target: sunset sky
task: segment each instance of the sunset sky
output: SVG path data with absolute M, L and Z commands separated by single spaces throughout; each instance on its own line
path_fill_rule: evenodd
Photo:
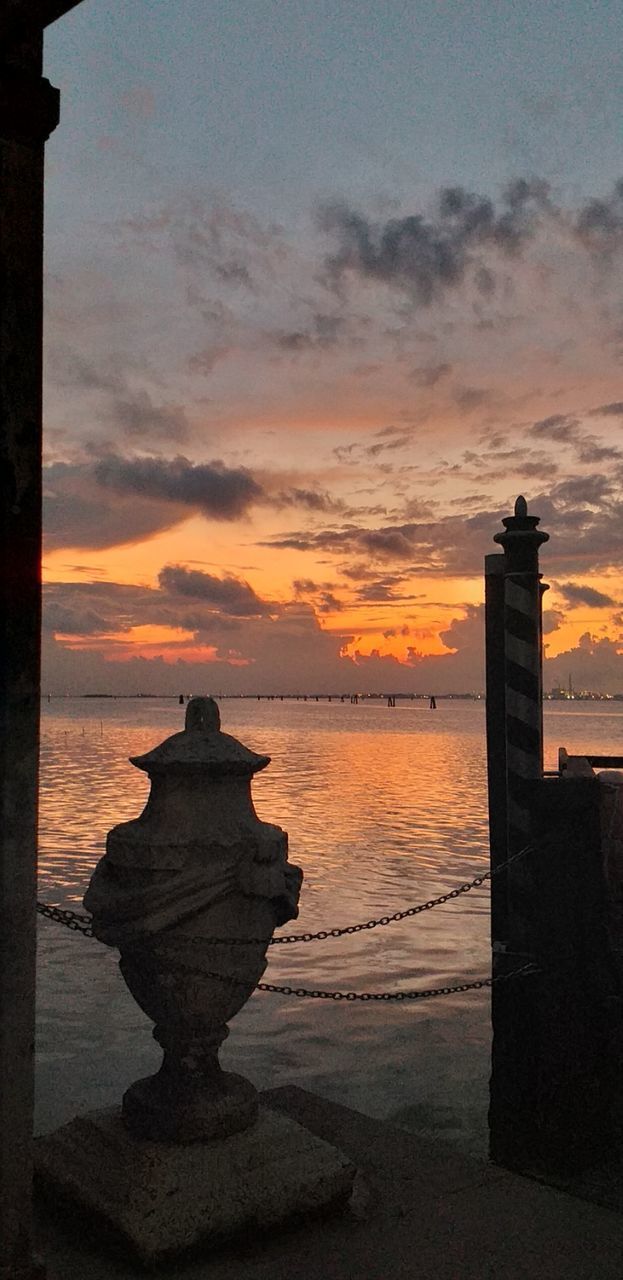
M 616 0 L 149 0 L 87 0 L 46 33 L 46 74 L 62 93 L 61 123 L 47 146 L 45 432 L 45 692 L 445 692 L 483 689 L 482 562 L 519 492 L 552 538 L 541 554 L 545 579 L 546 689 L 561 682 L 608 692 L 623 691 L 623 154 L 623 7 Z

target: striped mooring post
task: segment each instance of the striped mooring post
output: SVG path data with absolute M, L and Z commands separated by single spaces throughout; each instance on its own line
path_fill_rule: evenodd
M 526 781 L 541 778 L 543 770 L 542 669 L 542 597 L 544 589 L 539 570 L 539 547 L 550 538 L 548 534 L 538 529 L 539 517 L 528 514 L 525 497 L 518 496 L 513 515 L 503 519 L 504 531 L 496 534 L 493 539 L 504 549 L 503 645 L 504 649 L 504 750 L 506 781 L 506 857 L 510 857 L 530 843 L 532 829 L 530 806 L 525 797 Z M 530 888 L 527 861 L 519 863 L 507 873 L 508 921 L 513 936 L 499 941 L 517 956 L 530 956 L 530 928 L 528 919 Z
M 491 1157 L 507 1167 L 525 1167 L 526 1118 L 534 1101 L 533 1081 L 538 1073 L 534 1005 L 538 997 L 534 978 L 506 978 L 533 958 L 535 889 L 529 859 L 522 859 L 506 870 L 500 870 L 508 859 L 531 841 L 531 817 L 525 782 L 542 778 L 543 741 L 542 728 L 542 633 L 541 616 L 542 586 L 537 553 L 549 535 L 538 530 L 539 518 L 528 514 L 526 500 L 518 497 L 513 515 L 503 519 L 504 530 L 493 537 L 504 551 L 485 556 L 486 696 L 489 821 L 492 878 L 491 887 L 492 993 L 492 1062 L 489 1117 Z

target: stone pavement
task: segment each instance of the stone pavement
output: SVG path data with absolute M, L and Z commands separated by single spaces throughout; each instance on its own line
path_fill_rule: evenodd
M 293 1086 L 265 1092 L 263 1102 L 290 1115 L 317 1135 L 340 1147 L 361 1170 L 349 1208 L 330 1217 L 307 1221 L 278 1234 L 243 1241 L 207 1258 L 177 1264 L 168 1273 L 190 1280 L 401 1280 L 566 1280 L 621 1280 L 623 1269 L 623 1215 L 460 1154 L 448 1146 L 397 1129 Z M 48 1280 L 130 1280 L 142 1272 L 108 1251 L 75 1214 L 64 1223 L 42 1208 L 38 1216 L 39 1247 L 46 1260 Z

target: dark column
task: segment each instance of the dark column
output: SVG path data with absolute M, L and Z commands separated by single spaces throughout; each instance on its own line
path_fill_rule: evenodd
M 31 1255 L 32 1118 L 33 1104 L 37 783 L 40 686 L 41 396 L 43 208 L 44 142 L 58 122 L 59 94 L 42 76 L 42 33 L 25 35 L 0 55 L 0 889 L 2 920 L 0 952 L 0 1279 L 27 1280 L 38 1272 Z

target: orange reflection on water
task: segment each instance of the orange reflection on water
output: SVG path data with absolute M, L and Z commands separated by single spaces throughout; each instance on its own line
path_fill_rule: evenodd
M 291 859 L 305 869 L 299 921 L 285 925 L 285 932 L 305 932 L 376 919 L 437 896 L 480 873 L 487 864 L 484 704 L 440 701 L 434 713 L 423 703 L 294 703 L 230 699 L 221 701 L 223 728 L 273 761 L 254 781 L 254 798 L 259 815 L 289 831 Z M 234 1020 L 221 1058 L 227 1069 L 241 1070 L 261 1086 L 297 1083 L 372 1114 L 398 1117 L 402 1123 L 444 1127 L 469 1146 L 485 1150 L 490 1035 L 487 992 L 412 1003 L 349 1004 L 256 995 Z M 127 761 L 183 727 L 183 711 L 174 700 L 59 700 L 43 706 L 40 898 L 77 908 L 110 826 L 141 813 L 149 781 Z M 85 1108 L 115 1104 L 131 1080 L 156 1068 L 159 1058 L 147 1021 L 129 997 L 118 974 L 115 953 L 46 921 L 39 921 L 38 1125 L 52 1127 Z M 485 885 L 446 905 L 398 923 L 318 944 L 272 947 L 267 978 L 273 982 L 331 990 L 395 991 L 446 985 L 489 973 L 489 903 Z M 546 759 L 552 760 L 558 747 L 604 753 L 621 750 L 623 706 L 561 704 L 545 707 Z

